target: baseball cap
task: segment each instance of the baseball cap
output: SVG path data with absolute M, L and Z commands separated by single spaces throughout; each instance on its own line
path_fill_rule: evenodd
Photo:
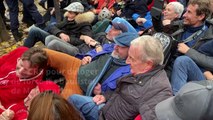
M 136 33 L 124 32 L 126 33 L 122 33 L 115 37 L 113 39 L 116 44 L 120 46 L 129 47 L 132 40 L 133 40 L 138 37 L 140 36 Z
M 120 30 L 123 32 L 123 33 L 128 31 L 127 27 L 122 23 L 120 22 L 110 22 L 110 23 L 115 29 Z
M 70 5 L 63 9 L 66 9 L 64 10 L 75 12 L 80 13 L 84 12 L 84 6 L 79 2 L 72 2 Z
M 184 85 L 179 91 L 176 96 L 174 96 L 163 101 L 157 104 L 155 109 L 156 115 L 159 120 L 209 120 L 213 118 L 213 81 L 207 80 L 201 80 L 203 81 L 190 82 Z

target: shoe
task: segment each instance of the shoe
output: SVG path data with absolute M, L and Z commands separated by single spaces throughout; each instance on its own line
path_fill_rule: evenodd
M 29 27 L 33 25 L 34 23 L 35 25 L 35 21 L 33 20 L 28 20 L 22 19 L 22 22 L 28 25 L 26 26 Z
M 8 22 L 10 22 L 10 18 L 9 20 L 6 16 L 3 16 L 3 19 L 2 17 L 3 21 Z
M 43 9 L 47 10 L 47 8 L 45 6 L 45 2 L 41 1 L 38 3 Z
M 16 42 L 23 40 L 22 39 L 23 33 L 17 31 L 13 31 L 12 34 Z
M 7 30 L 10 30 L 10 25 L 8 24 L 4 21 L 3 21 Z
M 6 29 L 9 30 L 10 30 L 10 25 L 9 24 L 5 24 Z

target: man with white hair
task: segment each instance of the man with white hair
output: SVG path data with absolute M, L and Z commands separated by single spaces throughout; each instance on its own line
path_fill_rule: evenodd
M 166 7 L 162 13 L 163 14 L 163 18 L 162 21 L 156 20 L 153 16 L 153 23 L 155 31 L 159 32 L 163 32 L 162 31 L 166 33 L 171 34 L 177 30 L 178 29 L 178 25 L 179 24 L 175 25 L 176 24 L 175 22 L 179 21 L 183 13 L 184 9 L 183 5 L 181 3 L 177 2 L 170 2 L 170 3 L 166 5 Z
M 130 65 L 131 70 L 131 74 L 120 78 L 117 82 L 117 87 L 114 92 L 110 91 L 106 91 L 103 95 L 97 95 L 90 99 L 85 98 L 85 96 L 75 95 L 71 96 L 69 100 L 72 103 L 83 113 L 84 117 L 88 120 L 97 120 L 97 119 L 101 120 L 105 119 L 112 120 L 125 120 L 134 119 L 139 113 L 143 119 L 149 119 L 153 120 L 157 119 L 154 111 L 155 105 L 163 100 L 172 96 L 170 84 L 165 71 L 164 70 L 162 64 L 164 59 L 163 50 L 161 43 L 154 38 L 148 35 L 144 35 L 132 41 L 128 53 L 128 57 L 126 63 Z
M 170 3 L 166 5 L 166 7 L 163 12 L 164 17 L 163 20 L 170 20 L 171 21 L 178 18 L 181 18 L 182 14 L 184 10 L 184 8 L 182 4 L 178 2 L 170 2 Z

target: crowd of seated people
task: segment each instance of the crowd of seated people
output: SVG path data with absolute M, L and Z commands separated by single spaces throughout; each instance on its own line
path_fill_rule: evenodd
M 0 57 L 0 119 L 13 120 L 25 119 L 34 120 L 40 119 L 61 120 L 66 120 L 70 119 L 79 120 L 103 120 L 107 119 L 112 120 L 127 120 L 131 119 L 140 120 L 191 119 L 199 120 L 213 118 L 212 108 L 207 106 L 212 106 L 212 100 L 213 96 L 212 92 L 213 68 L 213 49 L 213 27 L 212 14 L 213 0 L 176 0 L 164 1 L 163 8 L 160 12 L 158 20 L 153 14 L 152 7 L 159 7 L 152 3 L 158 0 L 127 0 L 123 1 L 105 0 L 86 1 L 70 0 L 66 0 L 66 6 L 60 7 L 63 12 L 62 21 L 52 24 L 48 24 L 40 26 L 36 23 L 31 27 L 26 39 L 23 40 L 23 46 L 5 55 Z M 50 79 L 46 82 L 46 75 L 50 67 L 57 71 L 65 80 L 63 88 L 55 81 Z M 168 43 L 162 43 L 163 38 L 153 37 L 154 33 L 159 33 L 170 38 Z M 171 44 L 168 50 L 172 53 L 169 57 L 164 54 L 166 48 L 163 44 Z M 41 48 L 33 46 L 40 40 L 43 44 Z M 198 103 L 200 108 L 204 108 L 205 112 L 200 111 L 195 105 Z M 197 114 L 193 114 L 193 108 L 196 108 Z M 203 96 L 204 104 L 199 95 Z M 51 76 L 57 76 L 57 74 L 52 73 Z M 183 111 L 178 109 L 181 105 Z M 168 60 L 165 65 L 163 60 Z M 55 17 L 51 12 L 51 18 Z M 194 105 L 191 101 L 197 101 Z M 179 111 L 178 114 L 174 111 Z

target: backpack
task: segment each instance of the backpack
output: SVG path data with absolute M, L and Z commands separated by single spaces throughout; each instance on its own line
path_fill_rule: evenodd
M 169 62 L 172 56 L 175 52 L 177 47 L 177 43 L 178 43 L 173 37 L 165 33 L 159 32 L 157 32 L 152 35 L 152 36 L 161 42 L 161 43 L 163 47 L 164 56 L 164 60 L 163 64 L 164 66 L 168 65 Z

